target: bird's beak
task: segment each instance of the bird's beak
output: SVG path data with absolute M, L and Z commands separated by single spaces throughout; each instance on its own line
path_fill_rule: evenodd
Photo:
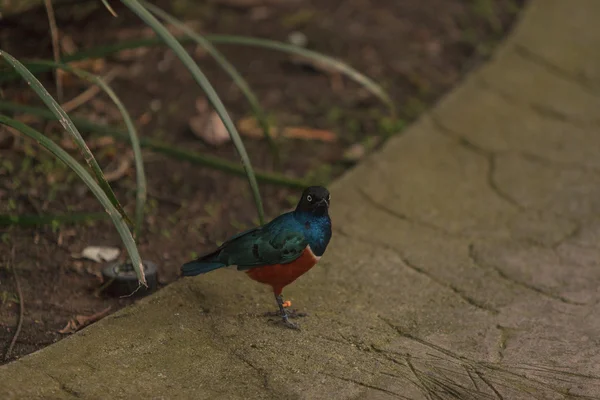
M 329 202 L 325 199 L 321 199 L 318 204 L 319 205 L 323 204 L 324 203 L 328 208 L 329 206 Z

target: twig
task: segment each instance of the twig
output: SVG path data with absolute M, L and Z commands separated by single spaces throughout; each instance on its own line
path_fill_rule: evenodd
M 60 60 L 60 55 L 59 34 L 56 22 L 54 11 L 52 4 L 52 0 L 45 0 L 45 6 L 47 11 L 50 29 L 52 44 L 54 61 L 58 63 Z M 55 69 L 55 75 L 57 95 L 58 101 L 62 103 L 63 97 L 63 89 L 59 71 Z
M 143 286 L 140 284 L 138 284 L 137 288 L 131 293 L 127 295 L 124 295 L 118 297 L 120 298 L 127 298 L 132 296 Z
M 93 85 L 80 94 L 74 98 L 62 104 L 61 105 L 65 112 L 70 113 L 70 112 L 86 103 L 96 96 L 101 90 L 100 86 Z M 107 73 L 103 78 L 104 81 L 107 85 L 109 83 L 116 77 L 119 70 L 118 68 L 114 68 Z
M 14 261 L 15 257 L 15 248 L 13 245 L 11 252 L 11 261 L 14 277 L 19 299 L 19 304 L 20 308 L 19 313 L 19 318 L 16 330 L 9 346 L 5 355 L 5 360 L 8 360 L 10 357 L 14 346 L 21 331 L 24 318 L 25 309 L 23 296 L 19 280 L 17 274 Z

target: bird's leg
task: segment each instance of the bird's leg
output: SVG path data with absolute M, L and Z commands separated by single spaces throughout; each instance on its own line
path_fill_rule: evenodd
M 291 301 L 285 301 L 281 304 L 286 308 L 286 312 L 289 318 L 295 318 L 308 316 L 308 314 L 303 312 L 298 312 L 298 311 L 294 309 L 290 309 L 291 305 Z
M 275 292 L 275 298 L 279 307 L 279 311 L 275 312 L 268 312 L 263 315 L 268 316 L 274 316 L 281 317 L 283 322 L 286 327 L 293 329 L 299 329 L 299 326 L 289 320 L 290 316 L 292 318 L 297 316 L 295 310 L 291 315 L 287 312 L 285 308 L 285 304 L 283 300 L 283 296 L 279 293 Z
M 299 329 L 298 325 L 293 323 L 289 320 L 288 314 L 284 306 L 283 296 L 280 293 L 279 295 L 275 294 L 275 296 L 284 325 L 289 328 L 294 329 Z
M 308 316 L 308 313 L 299 312 L 295 309 L 291 310 L 288 308 L 291 307 L 291 301 L 284 301 L 282 295 L 274 294 L 280 311 L 268 312 L 264 313 L 265 316 L 276 316 L 280 317 L 285 318 L 284 315 L 287 315 L 287 318 L 295 318 Z

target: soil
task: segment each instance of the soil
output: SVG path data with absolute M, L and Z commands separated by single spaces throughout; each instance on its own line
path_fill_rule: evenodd
M 257 0 L 214 0 L 200 4 L 185 1 L 157 2 L 206 33 L 247 35 L 285 41 L 293 33 L 307 39 L 307 47 L 343 60 L 381 84 L 389 92 L 399 111 L 399 120 L 390 121 L 385 107 L 358 85 L 312 65 L 300 64 L 281 53 L 239 46 L 219 47 L 248 81 L 264 108 L 278 125 L 323 129 L 336 135 L 336 141 L 278 138 L 282 166 L 276 167 L 265 140 L 245 138 L 246 147 L 255 168 L 326 184 L 353 165 L 343 155 L 352 146 L 365 148 L 391 133 L 397 133 L 486 57 L 510 28 L 524 0 L 379 0 L 300 0 L 292 2 Z M 87 245 L 123 247 L 110 220 L 81 223 L 57 223 L 41 226 L 0 226 L 0 342 L 3 356 L 17 328 L 20 300 L 25 304 L 23 326 L 8 362 L 65 338 L 60 332 L 74 317 L 93 315 L 109 308 L 109 313 L 134 302 L 135 298 L 112 298 L 98 290 L 102 283 L 100 271 L 104 265 L 78 256 Z M 245 179 L 146 150 L 144 154 L 149 196 L 139 248 L 143 257 L 158 264 L 160 287 L 177 279 L 180 265 L 195 255 L 209 250 L 232 234 L 257 224 L 256 210 Z M 229 143 L 214 147 L 197 138 L 189 128 L 190 119 L 209 115 L 203 95 L 185 69 L 166 48 L 158 47 L 113 55 L 91 65 L 102 75 L 118 66 L 123 67 L 111 83 L 138 125 L 140 134 L 196 152 L 238 161 L 234 147 Z M 71 172 L 29 141 L 8 135 L 0 129 L 0 214 L 61 214 L 103 211 L 95 198 Z M 56 3 L 57 23 L 65 40 L 63 51 L 72 51 L 148 36 L 150 30 L 117 2 L 112 2 L 119 18 L 114 18 L 96 2 Z M 0 19 L 0 47 L 18 58 L 53 58 L 46 12 L 41 7 Z M 222 98 L 235 122 L 251 115 L 249 106 L 235 85 L 200 48 L 187 46 Z M 105 172 L 115 171 L 130 154 L 128 145 L 105 137 L 84 133 Z M 273 217 L 295 205 L 300 190 L 272 185 L 260 184 L 267 218 Z M 118 112 L 104 95 L 97 95 L 72 112 L 99 123 L 120 125 Z M 135 171 L 132 164 L 112 184 L 118 198 L 132 216 L 135 205 Z M 14 82 L 0 86 L 2 99 L 29 104 L 40 104 L 24 83 Z M 77 155 L 57 125 L 28 118 L 27 122 L 51 136 Z M 64 78 L 64 99 L 71 100 L 87 88 L 86 83 Z M 39 78 L 55 95 L 53 74 L 45 73 Z M 14 270 L 23 292 L 17 293 Z

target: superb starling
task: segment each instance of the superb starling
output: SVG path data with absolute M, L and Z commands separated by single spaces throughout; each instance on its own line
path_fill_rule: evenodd
M 237 270 L 245 271 L 251 279 L 272 286 L 279 309 L 279 314 L 287 327 L 298 328 L 296 324 L 289 321 L 282 295 L 283 288 L 294 281 L 314 266 L 324 253 L 332 235 L 332 226 L 328 212 L 331 196 L 325 187 L 313 186 L 305 189 L 295 210 L 281 215 L 265 225 L 251 229 L 233 236 L 214 251 L 186 264 L 181 267 L 183 276 L 193 276 L 231 265 L 237 265 Z

